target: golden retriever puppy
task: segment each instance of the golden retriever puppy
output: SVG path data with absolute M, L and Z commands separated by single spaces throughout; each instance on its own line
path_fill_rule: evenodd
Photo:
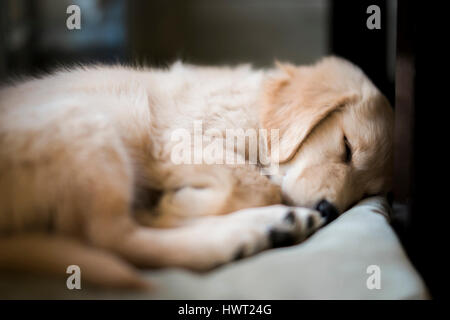
M 366 194 L 383 193 L 389 188 L 391 164 L 392 112 L 386 99 L 357 67 L 342 59 L 329 57 L 311 66 L 297 67 L 285 64 L 269 70 L 255 70 L 248 66 L 209 68 L 176 63 L 168 69 L 136 69 L 119 66 L 97 66 L 63 70 L 42 78 L 18 82 L 0 89 L 0 269 L 16 269 L 64 274 L 69 265 L 79 265 L 85 280 L 111 286 L 145 286 L 134 267 L 182 267 L 203 270 L 270 248 L 301 241 Z M 236 144 L 227 144 L 229 130 L 236 132 L 257 132 Z M 186 139 L 181 142 L 173 137 L 180 129 Z M 213 145 L 214 153 L 203 152 Z M 275 132 L 269 140 L 266 131 Z M 270 181 L 263 173 L 271 172 Z M 178 149 L 183 149 L 180 163 Z M 282 200 L 296 207 L 282 205 Z
M 357 67 L 346 61 L 335 58 L 328 58 L 315 65 L 297 67 L 290 65 L 279 65 L 285 73 L 266 82 L 261 114 L 261 125 L 266 128 L 281 128 L 279 148 L 280 172 L 272 178 L 281 186 L 285 201 L 291 205 L 321 208 L 328 210 L 342 212 L 364 196 L 389 192 L 391 184 L 393 127 L 393 111 L 388 101 Z

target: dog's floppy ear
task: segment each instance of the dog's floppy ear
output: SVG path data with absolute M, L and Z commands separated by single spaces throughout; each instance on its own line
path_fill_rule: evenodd
M 260 119 L 262 127 L 269 130 L 274 129 L 279 129 L 279 143 L 271 145 L 268 140 L 268 147 L 272 155 L 278 153 L 280 163 L 286 162 L 292 158 L 304 140 L 317 124 L 333 111 L 349 102 L 355 98 L 354 94 L 333 78 L 332 70 L 315 65 L 311 66 L 299 67 L 288 64 L 277 63 L 278 71 L 265 82 Z

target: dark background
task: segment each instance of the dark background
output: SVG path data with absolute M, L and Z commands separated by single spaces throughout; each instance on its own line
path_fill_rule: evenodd
M 441 244 L 442 208 L 446 195 L 439 197 L 435 182 L 431 177 L 440 177 L 445 165 L 439 165 L 431 155 L 443 150 L 444 126 L 437 126 L 435 118 L 444 118 L 441 106 L 445 98 L 446 87 L 439 91 L 433 72 L 440 72 L 446 59 L 438 60 L 438 54 L 448 52 L 441 47 L 443 40 L 438 17 L 440 7 L 403 0 L 278 0 L 189 0 L 146 1 L 100 0 L 0 0 L 0 79 L 26 74 L 34 75 L 49 71 L 61 65 L 96 62 L 164 66 L 178 59 L 199 64 L 230 64 L 250 62 L 259 67 L 271 66 L 275 58 L 299 64 L 310 63 L 325 55 L 332 54 L 343 56 L 361 67 L 388 98 L 396 112 L 394 208 L 393 225 L 413 262 L 426 281 L 435 299 L 443 296 L 441 253 L 438 249 Z M 66 8 L 71 3 L 81 7 L 81 30 L 67 30 L 65 23 L 67 17 Z M 370 30 L 366 27 L 367 7 L 374 4 L 381 8 L 381 30 Z
M 272 66 L 275 59 L 300 64 L 311 63 L 323 56 L 332 53 L 346 57 L 362 67 L 393 103 L 394 93 L 395 25 L 395 13 L 396 1 L 358 1 L 304 0 L 164 0 L 145 1 L 103 0 L 0 0 L 1 23 L 0 64 L 0 75 L 33 74 L 51 70 L 58 66 L 83 62 L 119 62 L 163 66 L 177 59 L 199 64 L 233 64 L 249 62 L 258 67 Z M 366 7 L 371 4 L 378 4 L 382 12 L 382 30 L 367 30 L 366 25 Z M 67 30 L 66 25 L 66 7 L 72 3 L 81 7 L 81 30 Z

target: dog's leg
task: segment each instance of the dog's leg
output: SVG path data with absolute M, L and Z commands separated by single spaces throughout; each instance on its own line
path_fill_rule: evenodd
M 130 228 L 122 230 L 121 234 L 115 234 L 113 239 L 109 238 L 97 243 L 117 253 L 137 266 L 146 267 L 164 267 L 168 266 L 189 268 L 196 270 L 207 270 L 227 262 L 254 254 L 268 248 L 290 245 L 301 241 L 320 227 L 325 222 L 318 211 L 304 208 L 296 208 L 279 205 L 274 206 L 246 209 L 227 215 L 200 218 L 191 224 L 182 227 L 170 229 L 155 229 L 129 224 Z M 113 229 L 107 224 L 103 224 L 102 228 Z M 94 235 L 101 235 L 102 230 L 98 230 Z M 96 237 L 98 241 L 102 237 Z
M 80 269 L 82 273 L 82 279 L 94 284 L 117 288 L 144 288 L 148 287 L 148 283 L 143 280 L 136 269 L 112 253 L 88 246 L 77 240 L 57 235 L 36 234 L 23 234 L 5 237 L 0 237 L 0 270 L 24 271 L 32 273 L 48 273 L 67 277 L 66 269 L 71 265 L 77 265 Z
M 205 165 L 199 166 L 180 165 L 172 166 L 170 172 L 162 183 L 164 189 L 160 194 L 159 199 L 152 205 L 151 215 L 144 205 L 144 210 L 135 210 L 135 218 L 142 224 L 154 227 L 178 227 L 195 218 L 228 214 L 242 209 L 280 204 L 282 200 L 280 187 L 274 184 L 266 177 L 261 175 L 255 168 L 241 166 L 231 167 L 220 165 Z

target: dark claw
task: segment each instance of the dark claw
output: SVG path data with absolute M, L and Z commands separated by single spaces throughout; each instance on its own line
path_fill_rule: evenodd
M 235 261 L 243 259 L 245 256 L 245 251 L 243 247 L 241 248 L 240 248 L 234 256 L 232 260 Z
M 307 220 L 307 229 L 309 230 L 313 228 L 314 224 L 314 220 L 313 216 L 309 216 Z
M 279 247 L 283 247 L 292 245 L 296 243 L 296 239 L 295 238 L 291 233 L 285 231 L 281 231 L 272 229 L 269 232 L 269 238 L 271 242 L 273 248 Z
M 295 215 L 294 211 L 290 210 L 292 211 L 289 211 L 287 215 L 285 216 L 284 220 L 288 222 L 290 224 L 294 224 L 295 222 Z

